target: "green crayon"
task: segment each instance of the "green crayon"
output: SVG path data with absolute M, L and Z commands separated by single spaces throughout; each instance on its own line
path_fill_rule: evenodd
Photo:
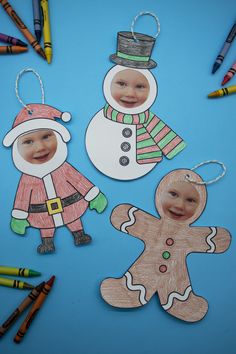
M 31 269 L 23 268 L 10 267 L 4 266 L 0 266 L 0 274 L 9 275 L 17 276 L 28 277 L 32 277 L 41 275 L 41 273 L 37 271 Z
M 34 287 L 34 286 L 25 282 L 13 279 L 6 278 L 4 277 L 0 277 L 0 285 L 1 285 L 14 288 L 23 289 L 33 289 Z
M 4 323 L 0 327 L 0 339 L 7 331 L 19 317 L 23 312 L 23 311 L 27 309 L 27 308 L 32 302 L 36 300 L 40 293 L 45 283 L 46 282 L 42 282 L 42 283 L 35 287 L 28 295 L 11 314 Z

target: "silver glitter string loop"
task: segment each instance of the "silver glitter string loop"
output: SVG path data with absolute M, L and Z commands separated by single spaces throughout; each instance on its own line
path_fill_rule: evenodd
M 30 112 L 28 113 L 32 113 L 32 110 L 31 110 L 29 105 L 26 105 L 20 97 L 19 92 L 18 85 L 19 87 L 19 81 L 22 75 L 27 72 L 31 72 L 36 75 L 36 76 L 38 79 L 39 80 L 42 97 L 42 103 L 43 105 L 45 101 L 45 97 L 43 83 L 40 76 L 34 69 L 30 68 L 27 68 L 22 70 L 18 73 L 15 84 L 15 88 L 16 96 L 19 101 L 22 105 L 24 107 Z
M 139 41 L 138 40 L 136 37 L 134 33 L 134 27 L 135 23 L 139 17 L 144 16 L 142 15 L 147 15 L 151 16 L 155 19 L 157 26 L 157 32 L 155 36 L 152 37 L 157 38 L 160 32 L 160 22 L 157 16 L 153 13 L 148 11 L 143 11 L 145 12 L 141 12 L 137 15 L 136 16 L 132 22 L 131 27 L 131 32 L 133 37 L 135 41 Z
M 190 169 L 193 171 L 200 167 L 201 166 L 207 164 L 214 163 L 220 165 L 222 168 L 222 173 L 220 175 L 213 179 L 212 180 L 199 182 L 193 179 L 191 179 L 189 175 L 186 175 L 185 178 L 192 183 L 198 184 L 201 185 L 208 185 L 213 183 L 217 181 L 223 177 L 225 175 L 226 171 L 226 166 L 221 162 L 217 160 L 209 160 L 202 162 L 196 165 L 192 168 Z

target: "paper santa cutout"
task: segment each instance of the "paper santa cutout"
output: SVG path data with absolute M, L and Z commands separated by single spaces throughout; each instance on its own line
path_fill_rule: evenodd
M 105 107 L 96 114 L 91 121 L 87 129 L 86 136 L 86 148 L 89 156 L 92 162 L 99 171 L 112 178 L 120 180 L 130 180 L 138 178 L 150 172 L 162 159 L 163 155 L 170 159 L 177 155 L 186 145 L 182 138 L 178 135 L 158 117 L 149 110 L 151 106 L 154 102 L 157 94 L 157 84 L 155 78 L 150 70 L 156 66 L 156 63 L 150 58 L 155 41 L 153 37 L 135 32 L 136 41 L 131 32 L 118 32 L 117 53 L 110 56 L 110 58 L 116 65 L 106 74 L 103 85 L 103 89 L 106 102 Z
M 15 120 L 12 128 L 6 135 L 3 141 L 4 146 L 8 147 L 12 146 L 12 155 L 15 166 L 22 174 L 17 190 L 12 214 L 11 229 L 18 234 L 25 234 L 27 226 L 31 226 L 40 229 L 42 243 L 38 248 L 39 253 L 50 253 L 55 251 L 53 239 L 56 228 L 65 225 L 71 231 L 76 246 L 91 242 L 91 236 L 84 234 L 81 217 L 88 207 L 102 213 L 107 204 L 105 197 L 98 188 L 67 162 L 67 144 L 70 140 L 70 132 L 55 118 L 61 118 L 63 122 L 68 122 L 72 116 L 67 112 L 62 112 L 55 108 L 44 104 L 29 104 L 20 111 Z
M 186 261 L 186 256 L 193 252 L 204 253 L 222 253 L 229 247 L 231 238 L 230 233 L 225 229 L 218 227 L 206 227 L 190 226 L 201 214 L 204 210 L 207 198 L 206 186 L 190 183 L 185 176 L 197 182 L 202 182 L 201 177 L 191 170 L 180 169 L 171 172 L 164 177 L 157 188 L 155 198 L 156 207 L 160 215 L 160 219 L 130 204 L 122 204 L 114 208 L 111 217 L 111 222 L 114 227 L 143 241 L 145 245 L 144 251 L 125 273 L 121 278 L 106 278 L 101 285 L 101 293 L 104 300 L 112 306 L 123 308 L 131 308 L 143 306 L 149 301 L 154 294 L 158 295 L 162 308 L 171 315 L 188 322 L 200 321 L 205 315 L 208 309 L 208 303 L 204 298 L 195 294 L 192 288 Z

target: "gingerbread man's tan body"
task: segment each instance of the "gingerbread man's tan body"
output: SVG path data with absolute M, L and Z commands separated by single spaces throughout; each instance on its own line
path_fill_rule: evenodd
M 112 212 L 111 221 L 115 228 L 140 239 L 146 244 L 143 252 L 124 275 L 120 279 L 112 278 L 105 279 L 101 285 L 101 293 L 106 302 L 116 307 L 129 308 L 142 306 L 147 303 L 154 294 L 158 294 L 163 309 L 177 318 L 190 322 L 198 321 L 204 317 L 208 309 L 208 303 L 204 298 L 196 295 L 192 290 L 186 263 L 186 256 L 192 252 L 211 253 L 223 253 L 230 245 L 230 235 L 228 231 L 222 228 L 214 227 L 195 227 L 189 226 L 203 211 L 206 201 L 206 190 L 204 186 L 195 185 L 200 197 L 200 204 L 191 220 L 181 221 L 172 220 L 164 215 L 160 201 L 160 195 L 167 184 L 184 178 L 187 174 L 199 181 L 200 177 L 192 171 L 186 170 L 176 170 L 167 175 L 161 182 L 156 193 L 156 204 L 161 216 L 159 219 L 129 204 L 123 204 L 116 207 Z

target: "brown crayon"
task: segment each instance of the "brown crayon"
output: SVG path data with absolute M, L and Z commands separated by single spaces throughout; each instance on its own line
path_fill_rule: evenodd
M 37 314 L 45 300 L 51 289 L 53 285 L 56 276 L 52 276 L 44 285 L 41 292 L 40 293 L 36 300 L 25 319 L 23 322 L 14 338 L 14 342 L 16 343 L 20 343 L 31 324 L 33 320 Z
M 5 54 L 17 54 L 22 53 L 28 51 L 28 48 L 27 47 L 17 46 L 0 46 L 0 55 Z
M 39 295 L 42 289 L 45 284 L 45 282 L 42 282 L 42 283 L 35 287 L 29 294 L 20 304 L 15 310 L 0 327 L 0 339 L 7 331 L 19 317 L 23 312 L 32 302 L 36 300 L 36 299 Z
M 36 39 L 29 30 L 17 14 L 11 6 L 7 0 L 0 0 L 0 2 L 4 9 L 11 18 L 15 24 L 36 52 L 40 55 L 45 59 L 46 59 L 45 53 L 39 44 Z

